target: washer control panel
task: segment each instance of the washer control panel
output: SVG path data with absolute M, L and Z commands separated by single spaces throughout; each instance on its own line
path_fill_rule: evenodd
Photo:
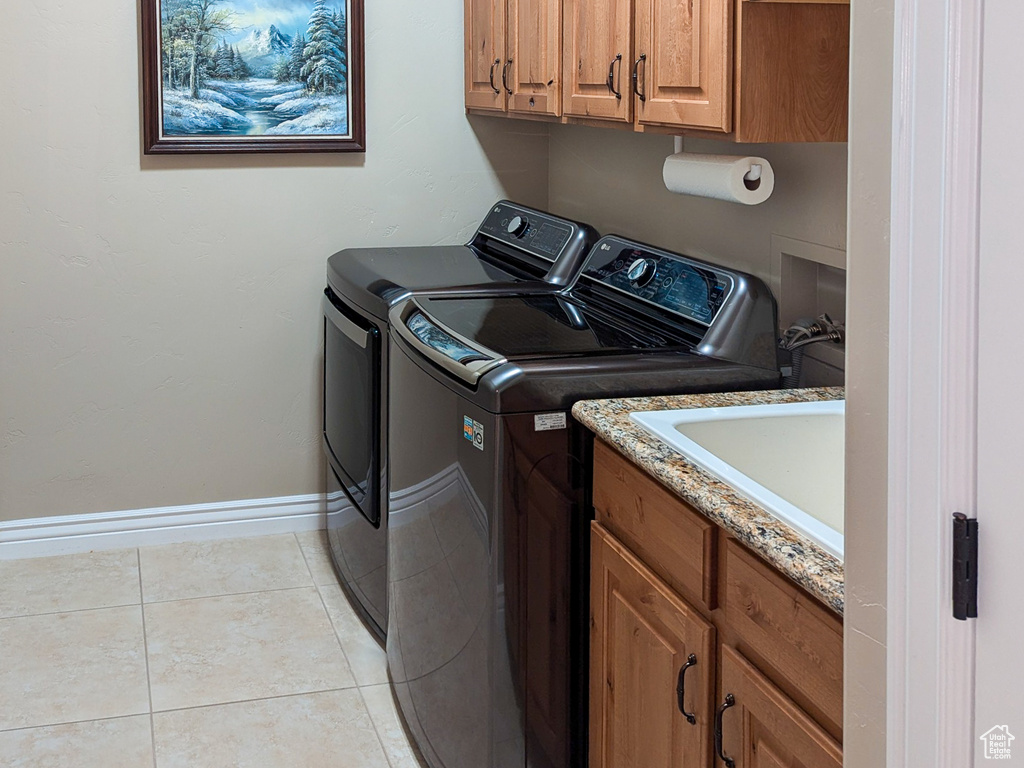
M 483 235 L 531 253 L 548 261 L 555 261 L 574 240 L 578 229 L 576 224 L 553 216 L 502 201 L 496 204 L 490 211 L 478 231 L 478 235 Z
M 708 327 L 712 324 L 731 294 L 735 281 L 734 276 L 723 269 L 679 255 L 653 249 L 645 245 L 606 236 L 592 249 L 584 269 L 585 279 L 597 282 L 664 309 L 681 315 L 694 322 Z

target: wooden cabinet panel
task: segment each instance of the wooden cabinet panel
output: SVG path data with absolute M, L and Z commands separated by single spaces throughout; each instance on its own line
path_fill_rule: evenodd
M 502 72 L 507 62 L 505 45 L 506 9 L 505 0 L 465 0 L 465 104 L 469 108 L 504 111 L 506 107 L 506 92 L 501 83 Z
M 596 441 L 594 455 L 594 478 L 593 501 L 598 521 L 619 538 L 649 567 L 685 598 L 710 610 L 715 607 L 716 542 L 716 526 L 706 518 L 688 508 L 686 504 L 637 467 L 627 461 L 603 442 Z
M 632 52 L 632 2 L 628 0 L 564 0 L 563 23 L 563 115 L 628 122 L 632 120 L 632 101 L 629 78 Z
M 666 586 L 596 522 L 592 530 L 591 603 L 591 729 L 590 764 L 595 768 L 698 768 L 709 764 L 713 714 L 714 628 Z M 685 671 L 684 708 L 696 718 L 692 725 L 677 706 L 678 675 L 692 653 L 697 661 Z
M 683 126 L 728 132 L 731 128 L 732 38 L 732 0 L 639 0 L 636 4 L 636 57 L 643 57 L 639 70 L 639 89 L 643 96 L 637 103 L 638 123 Z
M 848 117 L 849 41 L 849 5 L 833 3 L 769 2 L 762 0 L 744 0 L 738 4 L 735 139 L 744 142 L 827 141 L 846 141 Z
M 510 64 L 508 74 L 509 86 L 513 92 L 509 97 L 509 111 L 556 116 L 561 115 L 561 12 L 561 0 L 508 0 L 508 39 Z
M 736 768 L 842 768 L 842 751 L 840 746 L 803 712 L 780 692 L 737 652 L 729 646 L 722 646 L 721 670 L 723 702 L 728 694 L 734 697 L 734 705 L 722 714 L 723 753 L 735 761 Z
M 839 738 L 842 733 L 843 661 L 842 621 L 734 540 L 725 543 L 725 594 L 723 598 L 726 620 L 740 650 L 754 659 L 762 669 L 786 684 L 795 699 Z

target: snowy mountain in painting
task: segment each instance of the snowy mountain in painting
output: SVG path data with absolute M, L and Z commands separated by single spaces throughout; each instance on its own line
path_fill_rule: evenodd
M 265 30 L 255 29 L 245 38 L 236 44 L 236 49 L 249 66 L 255 77 L 273 77 L 274 68 L 282 57 L 288 57 L 291 51 L 292 38 L 272 25 Z

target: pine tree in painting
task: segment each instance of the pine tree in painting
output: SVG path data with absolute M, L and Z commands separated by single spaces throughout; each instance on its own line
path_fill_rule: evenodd
M 213 57 L 210 72 L 211 76 L 215 78 L 224 80 L 233 78 L 233 65 L 231 61 L 232 51 L 223 40 L 215 51 Z
M 346 59 L 344 53 L 347 49 L 347 25 L 344 16 L 336 10 L 332 15 L 331 25 L 337 39 L 339 48 L 343 53 L 343 63 Z
M 237 49 L 233 49 L 233 79 L 244 80 L 248 78 L 253 74 L 251 70 L 241 54 L 238 53 Z
M 305 48 L 308 42 L 307 38 L 302 33 L 297 34 L 293 43 L 288 63 L 288 80 L 301 81 L 303 78 L 302 71 L 306 61 L 305 54 Z
M 327 9 L 326 0 L 317 0 L 310 18 L 308 29 L 309 41 L 304 50 L 306 61 L 301 71 L 301 76 L 305 79 L 308 92 L 329 94 L 339 92 L 346 81 L 347 66 L 343 38 L 339 37 L 335 15 Z

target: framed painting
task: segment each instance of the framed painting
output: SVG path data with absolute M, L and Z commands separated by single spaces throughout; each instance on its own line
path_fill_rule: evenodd
M 365 152 L 362 0 L 141 0 L 144 152 L 148 154 L 189 153 L 316 152 Z

